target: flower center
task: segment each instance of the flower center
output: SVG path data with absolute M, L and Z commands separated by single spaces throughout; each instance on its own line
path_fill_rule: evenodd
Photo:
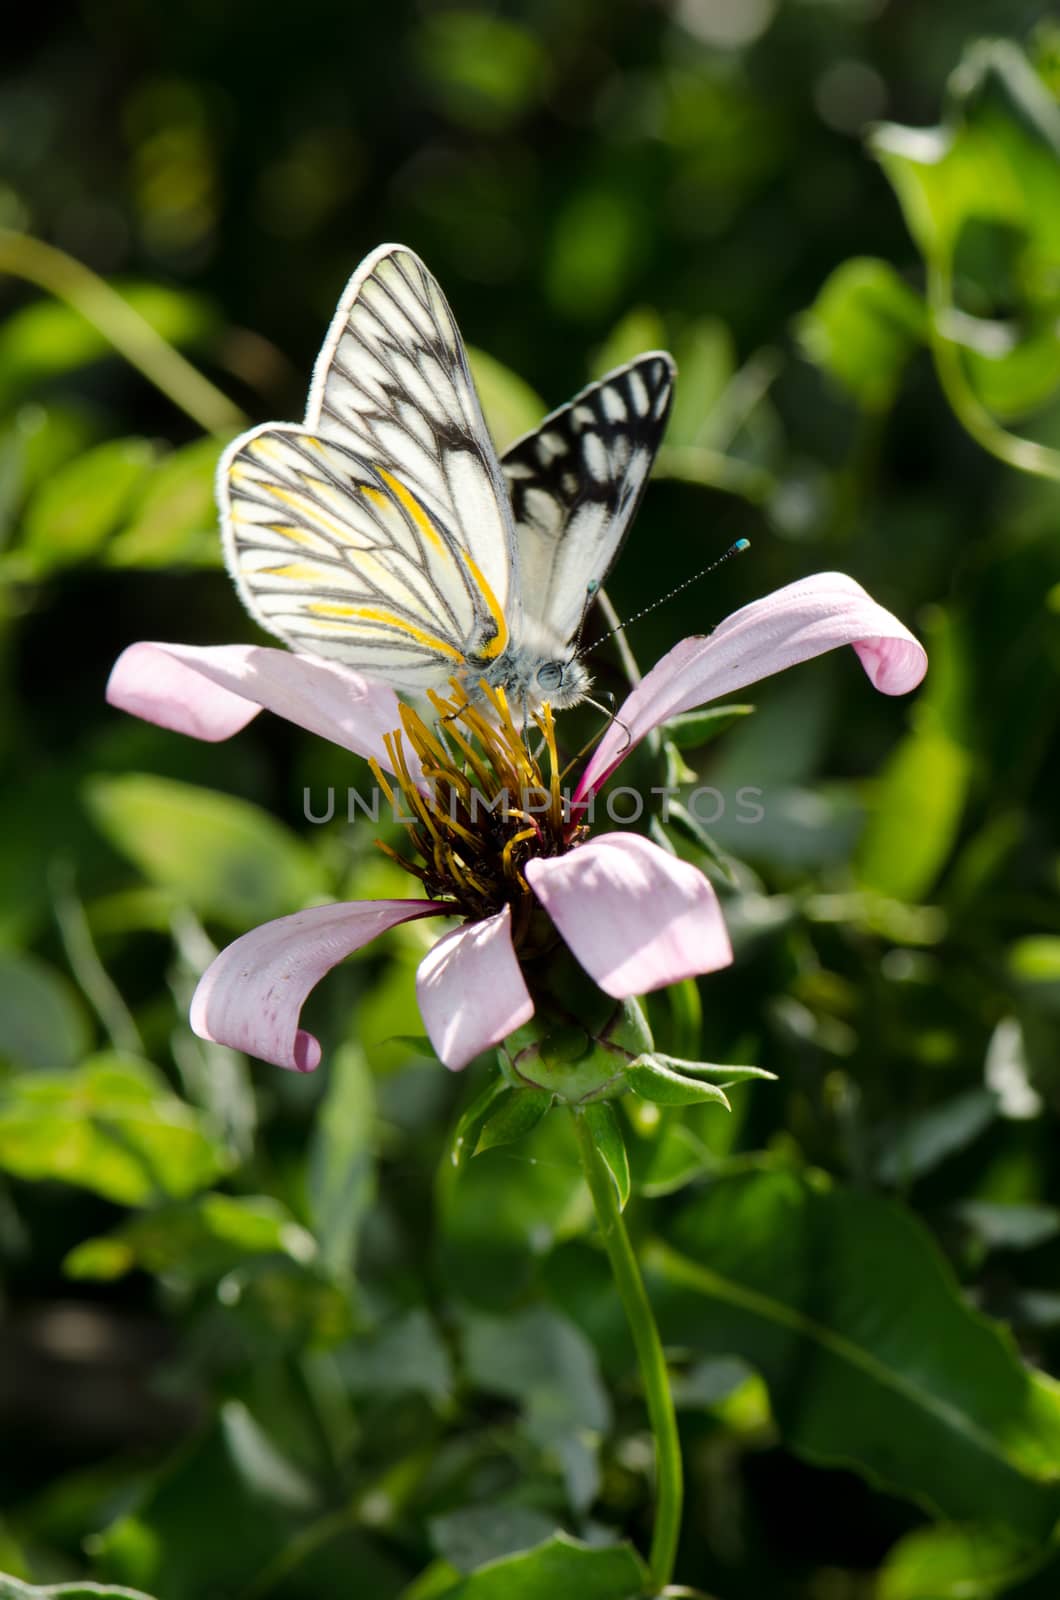
M 378 841 L 379 848 L 422 882 L 430 898 L 453 900 L 454 910 L 477 920 L 511 906 L 516 943 L 525 937 L 536 904 L 522 871 L 528 859 L 563 854 L 587 831 L 573 826 L 566 812 L 551 706 L 543 704 L 524 731 L 516 728 L 503 689 L 482 682 L 474 704 L 454 680 L 450 698 L 429 691 L 428 698 L 438 716 L 430 726 L 412 707 L 401 705 L 402 726 L 384 740 L 394 775 L 390 781 L 375 762 L 372 771 L 396 813 L 399 806 L 417 861 Z

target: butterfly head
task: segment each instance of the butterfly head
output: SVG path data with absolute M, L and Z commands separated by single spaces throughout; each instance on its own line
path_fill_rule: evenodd
M 564 651 L 557 649 L 554 642 L 542 640 L 510 643 L 502 653 L 490 662 L 471 661 L 459 680 L 473 703 L 485 702 L 490 690 L 502 690 L 513 713 L 519 708 L 527 720 L 546 703 L 555 711 L 568 709 L 585 698 L 592 683 L 588 671 L 571 649 Z

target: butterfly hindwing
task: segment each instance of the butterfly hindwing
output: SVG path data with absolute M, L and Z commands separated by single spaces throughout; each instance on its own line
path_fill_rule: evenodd
M 623 542 L 645 485 L 669 415 L 675 367 L 665 352 L 649 352 L 590 385 L 507 450 L 501 460 L 515 515 L 520 581 L 524 611 L 557 639 L 568 642 L 577 632 L 590 592 L 603 582 Z

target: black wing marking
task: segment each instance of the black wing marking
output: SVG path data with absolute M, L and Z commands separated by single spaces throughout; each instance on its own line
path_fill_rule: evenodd
M 675 366 L 666 352 L 649 352 L 590 385 L 507 450 L 501 460 L 515 515 L 523 612 L 528 623 L 538 624 L 562 646 L 575 635 L 591 592 L 603 582 L 629 530 L 666 425 L 671 404 Z

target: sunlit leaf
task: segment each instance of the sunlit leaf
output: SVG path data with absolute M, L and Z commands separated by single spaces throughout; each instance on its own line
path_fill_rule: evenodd
M 430 1526 L 432 1542 L 442 1557 L 461 1573 L 468 1574 L 489 1563 L 539 1545 L 555 1533 L 554 1520 L 528 1506 L 495 1504 L 471 1505 L 432 1519 Z
M 106 547 L 106 564 L 119 567 L 150 568 L 184 565 L 222 566 L 223 562 L 215 494 L 216 468 L 225 441 L 208 437 L 173 452 L 157 464 L 142 486 L 142 491 L 127 522 Z
M 529 384 L 493 356 L 475 347 L 469 347 L 467 352 L 473 376 L 490 434 L 499 452 L 503 452 L 520 436 L 538 427 L 549 408 Z
M 313 1238 L 278 1201 L 268 1196 L 235 1196 L 213 1193 L 181 1205 L 162 1207 L 130 1220 L 114 1233 L 83 1241 L 64 1260 L 64 1271 L 74 1279 L 115 1279 L 136 1268 L 156 1274 L 174 1273 L 190 1283 L 215 1281 L 251 1256 L 276 1254 L 303 1264 L 312 1261 L 317 1251 Z
M 86 797 L 90 813 L 115 849 L 132 861 L 154 885 L 170 890 L 204 916 L 214 916 L 240 929 L 296 909 L 327 892 L 327 884 L 316 858 L 291 832 L 257 807 L 242 799 L 151 775 L 127 774 L 88 779 Z
M 90 449 L 57 470 L 39 489 L 30 502 L 24 521 L 22 552 L 38 574 L 81 561 L 95 554 L 126 517 L 148 477 L 157 454 L 154 447 L 147 439 L 117 439 Z
M 646 1572 L 638 1556 L 629 1545 L 590 1547 L 561 1534 L 531 1550 L 496 1561 L 473 1574 L 447 1593 L 447 1600 L 542 1600 L 542 1596 L 577 1596 L 577 1600 L 636 1600 L 644 1591 Z
M 1047 1557 L 1047 1548 L 1029 1549 L 1026 1544 L 1001 1530 L 971 1526 L 942 1526 L 915 1530 L 901 1539 L 888 1555 L 878 1579 L 877 1600 L 991 1600 L 1010 1591 L 1012 1585 L 1031 1574 Z
M 112 347 L 101 332 L 78 312 L 58 300 L 42 299 L 8 317 L 0 328 L 0 372 L 5 389 L 14 391 L 76 370 L 96 360 L 113 355 Z M 201 343 L 217 326 L 216 315 L 204 300 L 186 290 L 176 290 L 157 283 L 127 283 L 113 285 L 132 308 L 172 345 L 187 346 Z
M 864 409 L 877 412 L 891 405 L 906 363 L 926 334 L 926 315 L 923 301 L 901 279 L 888 262 L 861 256 L 845 262 L 834 271 L 822 287 L 813 305 L 798 319 L 799 338 L 807 356 L 845 388 Z
M 214 1181 L 226 1168 L 228 1159 L 199 1114 L 170 1091 L 154 1067 L 136 1058 L 111 1054 L 94 1057 L 73 1071 L 24 1074 L 9 1078 L 0 1089 L 0 1167 L 21 1179 L 64 1181 L 88 1188 L 118 1203 L 136 1206 L 187 1196 Z

